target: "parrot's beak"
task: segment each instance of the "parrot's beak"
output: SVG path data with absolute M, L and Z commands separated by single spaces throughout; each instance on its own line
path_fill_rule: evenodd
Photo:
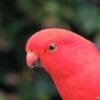
M 40 61 L 38 55 L 34 52 L 27 52 L 26 59 L 27 64 L 29 68 L 39 67 L 40 65 Z

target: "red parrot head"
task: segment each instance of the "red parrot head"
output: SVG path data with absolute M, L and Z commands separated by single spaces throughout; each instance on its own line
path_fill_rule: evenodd
M 51 29 L 47 29 L 40 31 L 35 34 L 31 36 L 27 42 L 26 47 L 26 51 L 27 55 L 26 60 L 27 64 L 31 69 L 32 67 L 32 65 L 38 60 L 40 60 L 41 63 L 45 70 L 46 70 L 51 74 L 59 75 L 63 74 L 63 75 L 67 73 L 67 74 L 76 72 L 78 68 L 79 71 L 80 69 L 79 67 L 85 62 L 87 62 L 93 58 L 93 54 L 92 53 L 90 57 L 84 58 L 84 57 L 88 56 L 88 52 L 92 50 L 94 50 L 94 45 L 89 45 L 92 43 L 82 37 L 70 31 L 64 29 L 52 28 Z M 82 60 L 84 59 L 84 61 L 82 64 Z M 66 69 L 65 72 L 64 74 L 64 69 Z
M 52 29 L 46 29 L 38 32 L 30 37 L 28 41 L 27 40 L 26 49 L 27 56 L 26 58 L 27 64 L 31 69 L 32 67 L 32 65 L 37 66 L 38 66 L 37 60 L 38 62 L 39 60 L 45 70 L 49 73 L 55 84 L 63 100 L 95 100 L 97 96 L 98 98 L 100 95 L 100 81 L 98 80 L 100 76 L 99 71 L 100 67 L 100 55 L 94 44 L 86 39 L 78 35 L 73 32 L 67 30 L 55 28 L 50 28 Z

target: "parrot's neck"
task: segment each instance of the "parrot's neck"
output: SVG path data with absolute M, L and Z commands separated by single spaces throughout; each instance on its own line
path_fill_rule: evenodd
M 89 65 L 86 65 L 82 66 L 86 68 L 84 69 L 80 72 L 77 74 L 75 74 L 69 77 L 68 78 L 66 73 L 64 77 L 61 77 L 52 75 L 51 76 L 58 90 L 60 95 L 61 95 L 62 99 L 63 100 L 96 100 L 96 97 L 99 96 L 100 96 L 100 85 L 99 87 L 100 81 L 96 81 L 98 80 L 95 78 L 100 77 L 99 71 L 100 67 L 99 69 L 100 62 L 99 61 L 100 57 L 97 58 L 99 59 L 95 59 L 93 63 L 92 61 Z M 95 90 L 98 89 L 98 91 Z M 91 67 L 88 67 L 89 66 Z

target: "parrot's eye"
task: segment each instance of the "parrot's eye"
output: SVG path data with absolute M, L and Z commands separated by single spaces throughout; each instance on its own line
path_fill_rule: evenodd
M 54 51 L 56 48 L 56 44 L 52 43 L 51 43 L 48 48 L 49 51 Z

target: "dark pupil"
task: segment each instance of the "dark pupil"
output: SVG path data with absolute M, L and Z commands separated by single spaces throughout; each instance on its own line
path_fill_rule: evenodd
M 52 44 L 49 48 L 49 50 L 54 50 L 55 46 L 53 45 Z

